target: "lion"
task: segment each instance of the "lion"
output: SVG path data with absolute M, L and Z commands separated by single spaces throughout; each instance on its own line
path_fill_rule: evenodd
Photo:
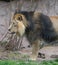
M 12 33 L 10 34 L 15 34 L 19 36 L 20 37 L 24 36 L 24 34 L 27 38 L 27 39 L 32 46 L 32 52 L 31 57 L 30 55 L 31 60 L 36 60 L 38 55 L 38 50 L 40 50 L 41 42 L 42 40 L 48 43 L 58 40 L 58 17 L 57 16 L 53 17 L 55 16 L 50 16 L 50 17 L 46 15 L 43 14 L 43 13 L 31 11 L 32 12 L 22 11 L 18 11 L 20 12 L 16 12 L 13 16 L 12 21 L 10 25 L 8 30 Z

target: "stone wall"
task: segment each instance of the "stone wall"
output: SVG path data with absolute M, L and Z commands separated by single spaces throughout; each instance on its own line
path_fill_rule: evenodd
M 33 10 L 41 12 L 47 15 L 52 16 L 58 15 L 58 0 L 38 0 L 34 2 L 33 0 L 33 2 L 29 1 L 25 1 L 21 0 L 21 10 L 28 11 L 35 11 Z M 18 6 L 18 8 L 19 8 L 19 7 Z

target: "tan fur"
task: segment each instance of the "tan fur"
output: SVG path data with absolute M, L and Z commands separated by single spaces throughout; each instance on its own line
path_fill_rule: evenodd
M 24 15 L 20 14 L 16 14 L 15 16 L 14 14 L 13 20 L 17 19 L 16 20 L 18 19 L 18 17 L 22 16 L 22 19 L 24 20 L 21 20 L 25 22 L 22 22 L 26 27 L 28 24 L 26 19 Z
M 33 42 L 32 45 L 32 53 L 30 57 L 31 60 L 36 60 L 38 55 L 38 50 L 40 49 L 41 41 L 39 40 L 37 40 Z
M 23 37 L 23 35 L 25 31 L 25 27 L 23 23 L 21 22 L 19 22 L 18 25 L 18 31 L 21 37 L 22 35 Z
M 9 25 L 9 29 L 12 29 L 9 31 L 13 32 L 17 32 L 15 33 L 19 34 L 19 36 L 23 36 L 23 35 L 25 31 L 26 26 L 28 25 L 27 20 L 26 20 L 24 15 L 20 14 L 17 14 L 13 16 L 12 22 L 10 26 Z M 22 16 L 22 21 L 18 20 L 18 16 L 19 17 Z M 15 24 L 16 26 L 17 27 L 14 26 Z M 14 24 L 13 25 L 13 23 L 14 23 Z
M 58 16 L 50 16 L 51 21 L 56 32 L 58 33 Z
M 34 12 L 33 18 L 35 19 L 39 19 L 37 18 L 42 14 L 38 12 Z

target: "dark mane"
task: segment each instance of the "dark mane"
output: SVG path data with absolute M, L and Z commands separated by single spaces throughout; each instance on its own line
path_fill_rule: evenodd
M 55 41 L 56 37 L 56 33 L 53 27 L 53 25 L 49 17 L 45 15 L 41 14 L 40 19 L 41 24 L 42 22 L 42 28 L 41 35 L 44 40 L 48 42 L 50 42 Z
M 40 39 L 42 39 L 48 42 L 51 42 L 55 40 L 56 38 L 56 33 L 53 27 L 53 25 L 49 17 L 41 13 L 39 14 L 41 15 L 37 16 L 37 19 L 33 19 L 34 12 L 20 11 L 21 12 L 17 12 L 23 14 L 25 16 L 29 23 L 29 25 L 26 29 L 26 35 L 29 41 L 33 41 L 39 38 Z M 40 29 L 39 27 L 40 25 Z M 35 13 L 35 15 L 36 15 L 36 14 Z

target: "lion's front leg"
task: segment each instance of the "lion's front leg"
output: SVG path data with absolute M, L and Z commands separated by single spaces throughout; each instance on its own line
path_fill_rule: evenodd
M 40 40 L 37 40 L 33 42 L 32 45 L 32 52 L 31 57 L 30 55 L 31 60 L 36 60 L 38 55 L 38 51 L 40 48 Z

